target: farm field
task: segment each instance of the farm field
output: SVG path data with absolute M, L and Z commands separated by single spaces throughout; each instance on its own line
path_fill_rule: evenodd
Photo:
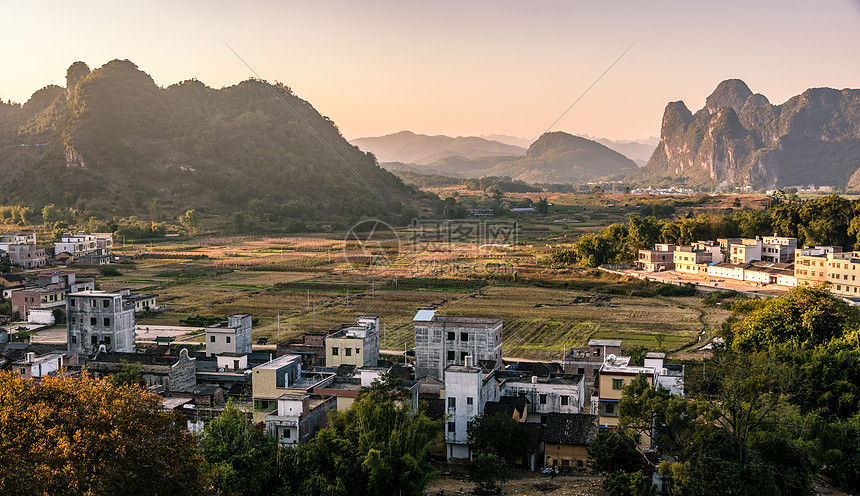
M 379 315 L 384 328 L 380 344 L 383 349 L 401 350 L 413 347 L 413 316 L 418 309 L 433 308 L 441 314 L 503 318 L 504 322 L 504 354 L 508 357 L 548 360 L 561 360 L 564 350 L 579 346 L 594 338 L 623 340 L 625 348 L 642 347 L 675 352 L 697 344 L 702 332 L 718 328 L 730 312 L 703 307 L 698 297 L 631 296 L 646 291 L 650 284 L 601 273 L 550 269 L 542 263 L 549 251 L 545 245 L 520 245 L 508 250 L 480 249 L 472 245 L 450 245 L 439 251 L 391 250 L 385 247 L 387 257 L 341 240 L 309 237 L 281 238 L 236 237 L 193 240 L 186 243 L 124 247 L 123 253 L 149 253 L 130 263 L 112 265 L 119 273 L 102 275 L 94 268 L 85 270 L 96 278 L 99 288 L 111 291 L 125 288 L 158 294 L 157 305 L 166 307 L 162 313 L 137 318 L 140 325 L 179 325 L 183 319 L 194 315 L 225 316 L 234 313 L 250 313 L 255 317 L 254 338 L 267 336 L 271 342 L 297 337 L 307 331 L 322 331 L 365 314 Z

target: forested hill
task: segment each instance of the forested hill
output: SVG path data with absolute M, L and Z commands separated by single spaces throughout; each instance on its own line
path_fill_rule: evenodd
M 378 167 L 374 157 L 347 143 L 331 120 L 319 114 L 309 103 L 295 96 L 288 87 L 251 79 L 223 89 L 213 89 L 193 79 L 162 88 L 129 60 L 114 60 L 92 71 L 83 62 L 76 62 L 67 71 L 67 87 L 49 86 L 35 93 L 25 105 L 0 103 L 0 173 L 5 180 L 0 199 L 32 206 L 85 204 L 90 212 L 114 215 L 133 215 L 146 210 L 146 205 L 157 199 L 163 211 L 180 213 L 191 207 L 214 216 L 247 210 L 270 219 L 320 219 L 412 215 L 424 200 L 394 175 Z

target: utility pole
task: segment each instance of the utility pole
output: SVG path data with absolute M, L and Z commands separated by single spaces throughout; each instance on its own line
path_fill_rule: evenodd
M 280 316 L 279 309 L 278 307 L 277 320 L 278 339 L 278 343 L 280 343 L 280 320 Z

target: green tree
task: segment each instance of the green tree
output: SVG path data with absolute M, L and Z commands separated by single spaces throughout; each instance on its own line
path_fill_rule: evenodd
M 350 409 L 335 415 L 330 421 L 329 426 L 322 429 L 314 440 L 302 447 L 298 456 L 298 474 L 295 478 L 297 486 L 293 488 L 297 493 L 309 496 L 336 496 L 358 494 L 377 496 L 397 494 L 420 496 L 436 472 L 428 461 L 428 450 L 442 432 L 442 421 L 432 421 L 421 411 L 413 411 L 408 404 L 395 399 L 392 395 L 378 391 L 371 391 L 357 399 Z
M 797 287 L 792 289 L 787 296 L 768 300 L 762 303 L 743 303 L 735 305 L 741 310 L 752 307 L 744 320 L 736 324 L 733 329 L 733 348 L 741 350 L 761 350 L 773 347 L 786 347 L 798 349 L 810 349 L 841 336 L 848 326 L 856 326 L 858 322 L 858 310 L 832 295 L 824 286 L 817 287 Z
M 643 468 L 645 458 L 638 452 L 635 441 L 621 429 L 603 429 L 598 432 L 597 438 L 587 448 L 589 468 L 597 473 L 608 474 L 617 471 L 628 473 L 639 471 Z
M 141 371 L 141 365 L 136 362 L 129 362 L 124 359 L 120 361 L 122 365 L 120 371 L 110 377 L 111 384 L 117 387 L 125 386 L 126 387 L 133 387 L 142 385 L 143 381 Z
M 189 209 L 191 210 L 187 210 L 185 214 L 179 217 L 179 221 L 182 226 L 187 230 L 189 234 L 196 234 L 200 230 L 202 219 L 200 214 L 194 209 Z
M 523 458 L 527 453 L 529 438 L 529 433 L 512 417 L 503 413 L 497 413 L 491 416 L 483 415 L 474 418 L 468 428 L 469 442 L 474 450 L 480 453 L 496 455 L 509 463 L 513 463 Z
M 610 262 L 615 259 L 616 253 L 614 245 L 609 239 L 597 234 L 588 233 L 581 236 L 574 244 L 573 249 L 580 261 L 580 264 L 584 267 L 596 267 Z
M 470 480 L 476 484 L 478 493 L 495 494 L 500 491 L 500 485 L 510 479 L 510 470 L 506 462 L 500 457 L 493 454 L 478 454 L 469 464 L 468 469 Z
M 629 215 L 628 244 L 633 251 L 641 249 L 652 249 L 655 244 L 659 241 L 661 232 L 660 226 L 657 222 L 655 217 L 651 216 L 640 219 L 637 215 Z
M 198 442 L 199 450 L 211 467 L 215 489 L 221 494 L 243 496 L 271 494 L 278 486 L 277 455 L 276 441 L 267 437 L 252 425 L 249 414 L 240 410 L 231 400 L 220 415 L 207 423 Z
M 852 245 L 849 240 L 848 233 L 849 225 L 854 216 L 853 209 L 850 201 L 837 195 L 828 195 L 807 202 L 800 210 L 800 216 L 802 223 L 799 229 L 803 236 L 805 243 L 811 245 L 834 245 L 847 247 Z

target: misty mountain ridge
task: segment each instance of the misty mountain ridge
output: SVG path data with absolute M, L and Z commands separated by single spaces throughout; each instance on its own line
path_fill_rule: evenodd
M 642 173 L 642 178 L 683 178 L 687 184 L 716 187 L 733 187 L 770 188 L 813 184 L 860 189 L 860 89 L 811 88 L 779 105 L 771 104 L 765 96 L 754 92 L 740 79 L 730 79 L 720 83 L 706 99 L 705 106 L 693 114 L 683 102 L 670 102 L 664 111 L 660 142 Z
M 379 164 L 388 169 L 465 178 L 477 178 L 489 176 L 508 176 L 515 180 L 521 180 L 532 184 L 547 183 L 572 183 L 577 184 L 612 177 L 629 175 L 636 172 L 637 167 L 635 163 L 621 154 L 599 143 L 563 132 L 551 132 L 545 134 L 532 144 L 525 153 L 517 156 L 468 158 L 454 156 L 440 159 L 428 165 L 410 164 L 402 162 Z
M 471 159 L 483 157 L 518 155 L 525 152 L 525 148 L 474 136 L 462 137 L 451 137 L 442 135 L 432 136 L 414 133 L 410 131 L 402 131 L 397 133 L 379 137 L 358 138 L 350 141 L 350 143 L 364 150 L 372 152 L 380 162 L 401 162 L 422 165 L 428 165 L 440 159 L 454 156 Z

